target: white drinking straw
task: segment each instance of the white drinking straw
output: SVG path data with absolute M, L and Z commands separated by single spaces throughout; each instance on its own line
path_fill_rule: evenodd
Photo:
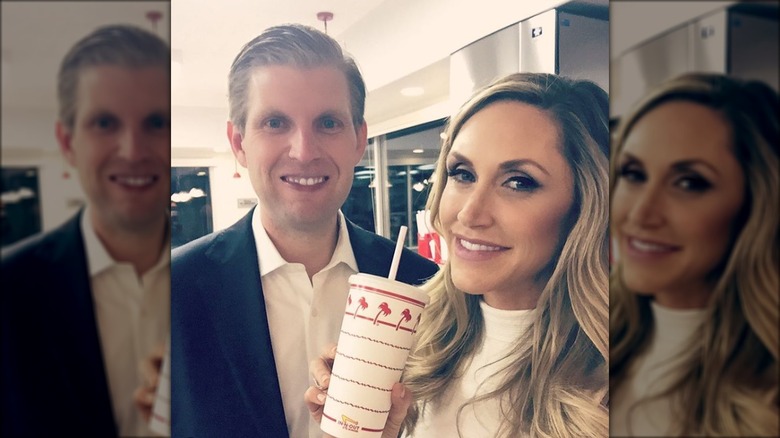
M 404 246 L 404 241 L 408 228 L 405 226 L 401 226 L 398 237 L 393 258 L 392 261 L 390 271 L 388 277 L 391 280 L 395 280 L 400 260 L 401 253 Z

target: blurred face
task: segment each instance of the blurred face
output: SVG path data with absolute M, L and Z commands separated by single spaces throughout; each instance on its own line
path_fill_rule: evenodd
M 630 132 L 618 157 L 618 179 L 611 202 L 613 227 L 618 240 L 619 256 L 624 282 L 628 288 L 639 293 L 654 295 L 657 302 L 668 307 L 685 308 L 705 307 L 713 286 L 707 279 L 727 255 L 734 235 L 734 222 L 744 202 L 745 177 L 732 151 L 729 127 L 717 112 L 698 104 L 678 101 L 663 104 L 649 112 L 638 121 Z
M 453 281 L 458 288 L 470 294 L 482 294 L 490 306 L 506 309 L 534 308 L 546 281 L 545 268 L 557 255 L 562 236 L 562 228 L 573 201 L 573 179 L 571 169 L 561 151 L 561 139 L 557 123 L 546 113 L 532 106 L 517 102 L 496 102 L 486 107 L 469 119 L 461 128 L 446 159 L 448 178 L 441 198 L 440 217 L 450 251 L 449 257 Z
M 68 162 L 77 169 L 81 183 L 92 208 L 94 225 L 99 229 L 138 231 L 159 231 L 160 223 L 164 222 L 169 202 L 170 170 L 170 80 L 167 70 L 159 67 L 129 68 L 114 66 L 95 66 L 81 71 L 77 88 L 75 121 L 72 129 L 58 122 L 56 131 L 62 152 Z
M 345 74 L 333 67 L 321 67 L 306 69 L 284 66 L 268 66 L 256 69 L 250 78 L 247 123 L 243 137 L 235 126 L 228 124 L 228 134 L 235 154 L 240 164 L 248 169 L 251 181 L 260 201 L 263 223 L 266 228 L 312 231 L 334 223 L 338 209 L 343 205 L 352 185 L 354 167 L 362 157 L 366 146 L 366 128 L 364 124 L 356 129 L 352 122 L 349 91 Z

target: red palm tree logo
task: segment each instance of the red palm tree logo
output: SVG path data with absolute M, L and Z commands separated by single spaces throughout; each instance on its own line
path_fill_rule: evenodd
M 391 314 L 392 313 L 387 303 L 383 302 L 378 306 L 379 310 L 379 311 L 375 317 L 373 322 L 376 326 L 378 318 L 380 314 L 384 314 L 386 316 Z
M 358 301 L 358 305 L 353 315 L 353 320 L 357 315 L 358 311 L 361 309 L 366 309 L 368 306 L 368 304 L 363 296 Z
M 409 308 L 405 308 L 402 312 L 402 316 L 401 318 L 398 322 L 395 328 L 396 332 L 398 330 L 402 322 L 406 321 L 407 322 L 411 320 L 412 319 Z

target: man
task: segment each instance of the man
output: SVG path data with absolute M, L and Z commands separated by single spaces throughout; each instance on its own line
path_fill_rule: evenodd
M 357 271 L 387 277 L 395 243 L 363 230 L 348 221 L 339 210 L 352 186 L 354 166 L 360 161 L 366 146 L 367 129 L 364 119 L 365 85 L 353 60 L 345 56 L 336 41 L 319 31 L 297 24 L 270 28 L 244 46 L 233 63 L 229 77 L 230 118 L 226 133 L 238 162 L 249 170 L 250 179 L 260 204 L 235 225 L 176 249 L 172 257 L 172 405 L 171 415 L 173 436 L 236 436 L 291 437 L 322 436 L 317 425 L 310 421 L 303 396 L 311 381 L 307 366 L 327 344 L 336 342 L 348 291 L 348 277 Z M 400 261 L 398 280 L 417 285 L 436 273 L 436 265 L 407 250 Z
M 129 26 L 109 26 L 98 29 L 79 41 L 65 56 L 58 75 L 59 116 L 56 125 L 56 137 L 64 158 L 76 169 L 87 200 L 86 207 L 60 227 L 27 240 L 2 253 L 2 436 L 87 436 L 148 435 L 148 431 L 133 403 L 133 390 L 140 384 L 137 364 L 168 336 L 170 316 L 170 247 L 167 233 L 170 173 L 170 52 L 165 42 L 149 32 Z

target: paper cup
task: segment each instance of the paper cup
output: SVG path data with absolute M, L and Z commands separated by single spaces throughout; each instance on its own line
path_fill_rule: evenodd
M 153 406 L 152 415 L 150 419 L 149 426 L 150 431 L 160 436 L 171 436 L 170 420 L 170 351 L 168 342 L 166 349 L 155 399 Z
M 337 351 L 321 422 L 321 430 L 333 436 L 341 438 L 381 436 L 391 404 L 391 390 L 393 385 L 400 380 L 419 321 L 422 310 L 429 301 L 428 296 L 418 288 L 385 278 L 366 274 L 359 274 L 349 277 L 350 289 L 337 347 Z

